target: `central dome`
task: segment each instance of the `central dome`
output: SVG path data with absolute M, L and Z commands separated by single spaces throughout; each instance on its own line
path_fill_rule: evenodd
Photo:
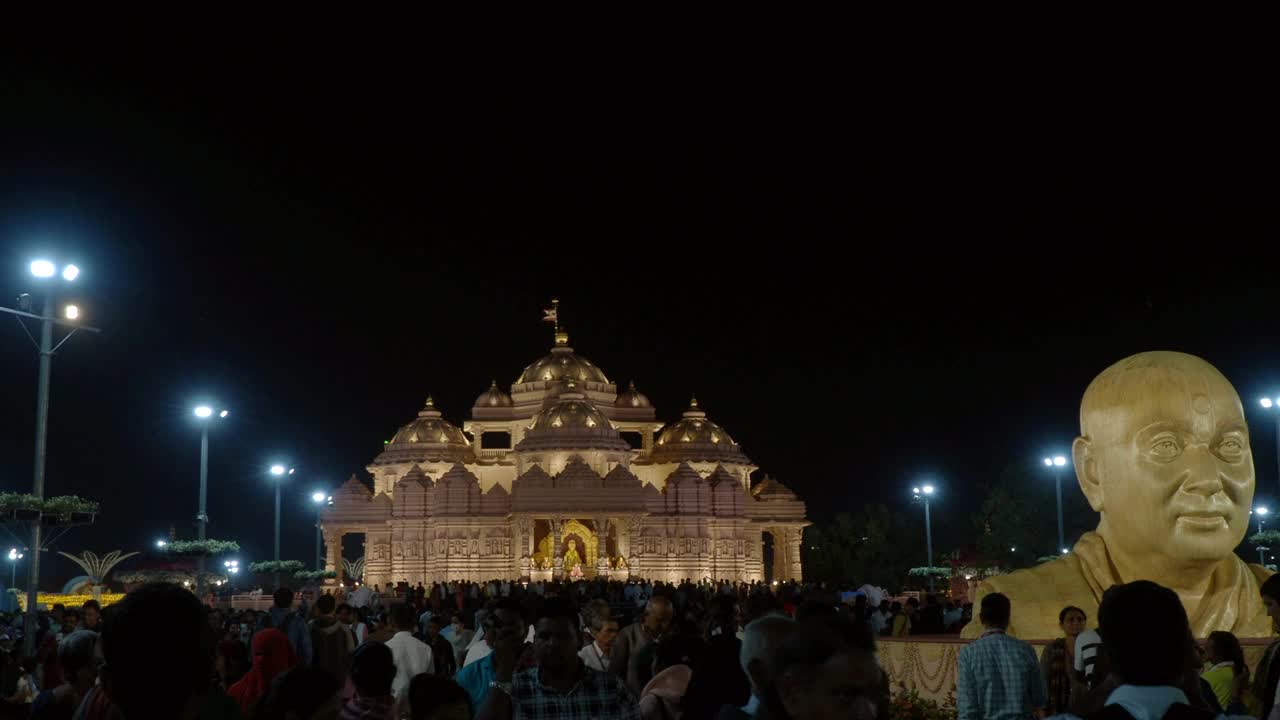
M 602 371 L 588 360 L 575 353 L 572 348 L 565 346 L 557 346 L 546 356 L 527 366 L 515 382 L 517 384 L 541 382 L 555 382 L 564 379 L 569 379 L 579 382 L 591 382 L 607 384 L 610 382 Z
M 517 446 L 518 450 L 541 449 L 599 449 L 629 451 L 630 447 L 608 420 L 576 387 L 572 380 L 567 380 L 558 396 L 534 417 L 523 439 Z

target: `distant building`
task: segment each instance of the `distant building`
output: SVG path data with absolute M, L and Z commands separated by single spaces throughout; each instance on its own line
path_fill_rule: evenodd
M 656 409 L 633 383 L 620 393 L 602 370 L 568 346 L 568 335 L 557 325 L 551 353 L 526 367 L 506 393 L 494 383 L 478 397 L 462 430 L 447 420 L 429 397 L 418 417 L 401 428 L 368 467 L 373 489 L 354 476 L 338 489 L 322 517 L 328 569 L 342 573 L 341 535 L 361 532 L 365 538 L 365 581 L 370 583 L 592 577 L 605 572 L 616 578 L 765 580 L 764 551 L 765 532 L 773 539 L 772 579 L 800 579 L 801 531 L 807 524 L 805 506 L 789 488 L 766 476 L 752 487 L 750 475 L 758 469 L 723 428 L 710 420 L 694 399 L 681 418 L 666 426 L 656 419 Z

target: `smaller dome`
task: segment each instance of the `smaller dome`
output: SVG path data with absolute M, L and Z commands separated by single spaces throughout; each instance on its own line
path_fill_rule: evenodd
M 700 409 L 695 396 L 691 401 L 690 406 L 683 414 L 682 419 L 664 428 L 658 436 L 650 453 L 650 461 L 655 462 L 674 462 L 695 461 L 749 464 L 750 460 L 744 455 L 740 447 L 723 428 L 706 418 L 706 413 Z
M 614 405 L 619 408 L 648 408 L 652 407 L 650 400 L 636 389 L 634 381 L 630 381 L 628 389 L 617 395 Z
M 411 461 L 416 462 L 447 460 L 457 462 L 474 462 L 474 454 L 469 441 L 459 428 L 443 418 L 441 412 L 435 407 L 433 398 L 429 396 L 423 409 L 416 419 L 402 427 L 387 444 L 383 452 L 375 459 L 375 463 L 399 462 Z
M 511 407 L 513 404 L 512 398 L 498 387 L 496 380 L 493 380 L 488 390 L 476 398 L 475 407 Z

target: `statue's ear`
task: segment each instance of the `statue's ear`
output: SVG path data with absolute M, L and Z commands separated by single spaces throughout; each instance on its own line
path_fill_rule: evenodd
M 1097 471 L 1097 464 L 1093 454 L 1091 442 L 1087 437 L 1077 437 L 1073 443 L 1072 448 L 1073 463 L 1080 488 L 1094 510 L 1100 513 L 1104 510 L 1104 496 L 1102 483 Z

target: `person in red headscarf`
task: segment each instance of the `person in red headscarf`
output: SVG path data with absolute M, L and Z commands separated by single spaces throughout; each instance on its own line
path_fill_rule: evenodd
M 249 716 L 255 705 L 266 693 L 273 679 L 294 665 L 294 658 L 287 636 L 277 629 L 266 629 L 256 633 L 252 640 L 253 661 L 251 670 L 241 679 L 228 688 L 227 693 L 238 704 L 244 716 Z

